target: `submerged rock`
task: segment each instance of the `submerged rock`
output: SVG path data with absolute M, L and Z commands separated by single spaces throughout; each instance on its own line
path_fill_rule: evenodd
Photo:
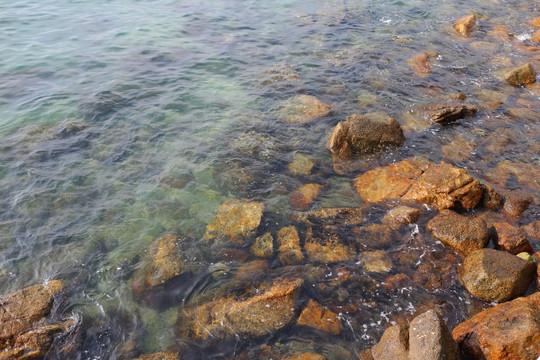
M 392 239 L 392 233 L 391 229 L 388 225 L 380 224 L 371 224 L 357 228 L 353 228 L 352 230 L 356 237 L 356 244 L 359 250 L 386 249 L 391 245 Z
M 302 94 L 303 95 L 297 95 L 285 101 L 282 105 L 279 115 L 282 120 L 289 123 L 311 123 L 314 119 L 323 117 L 328 115 L 332 107 L 331 105 L 323 103 L 314 96 Z
M 422 109 L 431 123 L 438 123 L 444 125 L 454 121 L 460 119 L 474 115 L 477 111 L 477 107 L 471 104 L 463 103 L 445 102 L 443 103 L 436 103 L 430 104 L 426 106 Z
M 522 230 L 528 238 L 534 241 L 540 241 L 540 219 L 521 227 Z
M 364 251 L 360 253 L 359 258 L 359 263 L 363 265 L 364 269 L 368 272 L 383 273 L 387 273 L 392 269 L 393 265 L 390 256 L 386 252 L 381 250 L 375 251 Z
M 303 154 L 299 153 L 295 153 L 293 161 L 289 165 L 288 167 L 291 173 L 298 175 L 309 175 L 315 165 L 311 158 Z
M 459 33 L 464 36 L 468 36 L 472 30 L 476 23 L 476 16 L 474 15 L 466 15 L 459 19 L 458 20 L 453 26 L 455 30 Z
M 310 207 L 321 190 L 325 186 L 318 184 L 306 184 L 299 187 L 292 193 L 290 197 L 291 205 L 296 209 L 301 210 L 305 210 Z
M 279 258 L 282 264 L 287 265 L 292 265 L 300 263 L 304 258 L 300 244 L 300 241 L 297 230 L 293 225 L 289 227 L 283 227 L 278 233 L 278 239 L 279 249 L 278 247 Z
M 339 229 L 323 227 L 319 233 L 319 231 L 315 231 L 311 228 L 307 230 L 304 247 L 309 258 L 317 262 L 325 263 L 326 264 L 343 261 L 354 261 L 356 257 L 356 249 L 354 245 L 341 240 L 338 234 Z
M 340 332 L 340 321 L 338 315 L 330 310 L 322 307 L 319 303 L 311 299 L 310 300 L 301 313 L 297 321 L 297 325 L 303 326 L 302 325 L 311 327 L 337 336 Z
M 250 249 L 252 254 L 258 257 L 265 258 L 269 258 L 273 256 L 274 249 L 273 246 L 273 236 L 268 232 L 256 238 Z
M 519 67 L 513 69 L 503 75 L 503 79 L 513 85 L 525 85 L 536 82 L 536 73 L 530 62 Z
M 491 360 L 516 359 L 536 360 L 540 354 L 540 291 L 529 296 L 516 299 L 485 310 L 477 314 L 470 319 L 456 326 L 453 331 L 453 337 L 465 355 L 470 358 Z
M 138 358 L 134 360 L 180 360 L 180 355 L 177 353 L 173 353 L 157 352 L 159 353 L 147 354 L 142 355 Z
M 424 78 L 428 76 L 431 72 L 431 66 L 429 60 L 431 54 L 423 53 L 418 53 L 409 59 L 407 62 L 410 68 L 414 71 L 416 76 L 420 78 Z
M 340 159 L 348 159 L 357 155 L 371 153 L 379 151 L 389 146 L 400 146 L 405 140 L 402 129 L 397 121 L 384 113 L 369 113 L 364 115 L 353 114 L 347 117 L 346 121 L 338 123 L 332 132 L 328 144 L 329 149 L 334 156 Z
M 386 212 L 388 213 L 381 219 L 382 224 L 387 224 L 391 228 L 395 230 L 403 226 L 413 223 L 417 221 L 421 213 L 419 209 L 411 207 L 405 206 L 398 206 Z
M 496 246 L 500 249 L 515 255 L 519 253 L 524 252 L 533 253 L 533 249 L 527 238 L 523 235 L 519 229 L 513 226 L 508 223 L 494 223 L 493 225 L 494 233 L 495 237 L 494 238 Z
M 527 261 L 509 253 L 492 249 L 482 249 L 473 253 L 466 258 L 460 270 L 460 280 L 468 291 L 475 296 L 485 301 L 491 301 L 502 302 L 512 299 L 525 293 L 536 269 L 536 265 L 532 262 Z
M 197 340 L 207 340 L 211 338 L 220 339 L 231 339 L 235 336 L 247 337 L 258 337 L 270 334 L 288 325 L 295 317 L 299 295 L 304 282 L 300 279 L 283 279 L 275 280 L 273 286 L 265 285 L 256 290 L 257 295 L 245 299 L 227 298 L 221 298 L 192 309 L 180 309 L 179 318 L 175 328 L 175 333 L 179 336 Z
M 303 212 L 296 212 L 291 214 L 292 221 L 305 222 L 312 225 L 316 223 L 327 225 L 341 225 L 345 226 L 362 224 L 365 220 L 365 218 L 360 208 L 351 208 L 334 207 L 330 208 L 324 208 L 319 210 Z
M 223 236 L 231 240 L 234 245 L 242 245 L 249 241 L 255 234 L 260 224 L 264 208 L 264 204 L 259 202 L 234 200 L 230 200 L 221 205 L 215 220 L 208 224 L 204 238 L 208 239 L 212 239 Z
M 29 359 L 44 358 L 51 349 L 55 337 L 66 334 L 75 324 L 75 320 L 71 319 L 51 324 L 47 319 L 52 309 L 55 298 L 63 292 L 64 286 L 61 281 L 54 280 L 47 283 L 31 286 L 10 294 L 0 297 L 0 359 Z
M 491 234 L 489 229 L 485 221 L 479 218 L 474 218 L 463 216 L 451 210 L 442 210 L 439 214 L 430 220 L 427 224 L 426 229 L 431 232 L 433 237 L 439 240 L 445 244 L 466 254 L 469 254 L 475 251 L 483 248 L 488 244 Z

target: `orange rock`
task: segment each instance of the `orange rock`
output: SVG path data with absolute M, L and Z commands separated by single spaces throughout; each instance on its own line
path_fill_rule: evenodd
M 352 229 L 352 232 L 357 235 L 356 238 L 356 244 L 358 249 L 362 250 L 383 249 L 387 248 L 391 245 L 392 239 L 392 232 L 390 226 L 383 224 L 371 224 L 368 225 Z
M 540 27 L 540 17 L 536 17 L 538 18 L 533 19 L 531 22 L 532 25 L 538 27 Z
M 242 245 L 248 241 L 254 236 L 260 224 L 264 208 L 264 204 L 260 202 L 233 200 L 230 200 L 222 204 L 214 221 L 208 224 L 204 238 L 209 239 L 213 239 L 222 236 L 229 238 L 235 245 Z
M 405 206 L 398 206 L 386 212 L 388 213 L 381 219 L 381 223 L 389 225 L 392 229 L 396 230 L 401 227 L 416 222 L 421 214 L 420 210 L 416 208 Z
M 468 15 L 459 19 L 454 26 L 454 29 L 461 34 L 467 37 L 476 23 L 476 16 L 474 15 Z
M 392 275 L 386 278 L 383 283 L 383 286 L 386 290 L 391 291 L 396 291 L 403 287 L 410 286 L 412 281 L 409 276 L 403 273 L 397 273 L 399 274 Z
M 493 360 L 514 359 L 536 359 L 540 353 L 540 291 L 529 296 L 516 299 L 510 302 L 501 304 L 483 311 L 455 327 L 453 331 L 453 337 L 467 357 L 479 359 Z
M 534 241 L 540 241 L 540 219 L 521 227 L 522 230 L 528 238 Z
M 324 185 L 316 184 L 306 184 L 299 187 L 292 193 L 290 197 L 291 205 L 296 209 L 301 210 L 305 210 L 311 206 L 315 199 L 318 195 L 321 189 L 324 188 Z
M 134 360 L 180 360 L 180 355 L 177 353 L 172 353 L 158 352 L 160 353 L 149 354 L 145 354 Z
M 503 75 L 503 79 L 513 85 L 525 85 L 536 82 L 536 73 L 534 69 L 530 63 L 527 63 L 523 65 L 513 69 Z
M 540 42 L 540 30 L 536 30 L 533 34 L 532 33 L 531 40 L 536 42 Z
M 303 95 L 297 95 L 285 101 L 282 106 L 279 116 L 283 121 L 291 123 L 311 123 L 316 118 L 327 116 L 332 107 L 331 105 L 323 103 L 314 96 L 302 94 Z
M 415 72 L 416 76 L 420 78 L 424 78 L 428 76 L 431 71 L 431 67 L 429 63 L 429 59 L 427 53 L 419 53 L 410 58 L 407 62 L 410 68 Z
M 511 40 L 511 36 L 507 27 L 507 26 L 503 25 L 500 25 L 496 26 L 491 30 L 487 32 L 487 36 L 488 36 L 497 40 L 502 41 L 508 42 Z
M 315 353 L 310 352 L 307 352 L 303 353 L 292 355 L 286 358 L 285 360 L 326 360 L 327 358 L 322 355 Z
M 300 315 L 297 321 L 297 325 L 302 325 L 309 326 L 314 328 L 337 336 L 340 332 L 340 323 L 338 315 L 330 310 L 324 308 L 314 300 L 310 299 L 308 303 Z
M 335 231 L 325 229 L 319 233 L 314 235 L 312 227 L 307 231 L 304 247 L 309 258 L 313 260 L 327 264 L 335 262 L 346 261 L 354 261 L 356 257 L 356 249 L 354 244 L 349 244 L 341 241 L 338 235 Z
M 279 249 L 278 247 L 279 257 L 280 261 L 285 265 L 290 265 L 297 264 L 303 260 L 304 258 L 300 245 L 300 241 L 297 230 L 293 225 L 289 227 L 283 227 L 278 233 L 278 239 Z
M 168 234 L 157 239 L 152 246 L 151 251 L 152 260 L 151 261 L 150 269 L 145 279 L 144 287 L 151 287 L 159 285 L 174 277 L 181 275 L 185 268 L 181 256 L 180 250 L 177 245 L 178 236 L 175 234 Z
M 508 223 L 494 223 L 493 227 L 495 231 L 495 243 L 500 249 L 515 255 L 519 253 L 524 252 L 533 253 L 533 249 L 531 245 L 521 231 Z

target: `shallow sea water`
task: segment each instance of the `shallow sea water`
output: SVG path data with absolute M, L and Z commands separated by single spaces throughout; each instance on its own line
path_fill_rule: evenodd
M 250 282 L 227 286 L 241 261 L 220 261 L 227 269 L 222 277 L 210 275 L 216 260 L 207 257 L 200 239 L 222 203 L 229 199 L 249 199 L 266 203 L 261 233 L 290 225 L 290 195 L 300 184 L 317 183 L 327 185 L 310 209 L 334 206 L 363 206 L 369 223 L 378 223 L 389 205 L 364 205 L 351 185 L 356 174 L 412 156 L 423 156 L 437 162 L 444 160 L 501 189 L 522 189 L 536 199 L 516 225 L 524 225 L 538 218 L 540 149 L 540 89 L 511 87 L 497 77 L 506 69 L 529 61 L 540 71 L 540 47 L 529 40 L 534 28 L 525 22 L 540 15 L 537 1 L 297 1 L 134 1 L 13 0 L 0 5 L 0 295 L 48 279 L 61 279 L 67 284 L 69 296 L 59 308 L 58 317 L 77 312 L 83 320 L 76 357 L 83 359 L 120 359 L 168 349 L 184 349 L 186 358 L 233 358 L 241 354 L 252 358 L 261 344 L 314 350 L 330 358 L 354 358 L 358 352 L 374 344 L 388 325 L 435 303 L 451 327 L 487 305 L 471 297 L 456 280 L 460 256 L 432 240 L 424 225 L 437 211 L 426 207 L 418 224 L 395 232 L 388 252 L 395 260 L 410 253 L 414 259 L 397 266 L 390 272 L 412 274 L 424 259 L 456 258 L 442 288 L 413 286 L 392 292 L 381 288 L 385 275 L 363 273 L 355 263 L 303 265 L 322 271 L 321 278 L 302 294 L 338 311 L 343 304 L 354 302 L 361 310 L 342 314 L 342 335 L 333 337 L 292 325 L 264 339 L 241 339 L 216 345 L 185 341 L 172 333 L 180 309 L 189 298 L 202 303 L 218 287 L 237 293 Z M 405 128 L 406 145 L 361 158 L 352 172 L 336 174 L 326 144 L 331 128 L 349 114 L 384 110 Z M 191 239 L 185 254 L 194 272 L 148 302 L 134 297 L 129 283 L 154 238 L 174 231 Z M 446 127 L 415 128 L 406 115 L 421 105 L 443 100 L 460 91 L 474 104 L 503 101 L 499 107 L 482 106 L 475 116 Z M 329 115 L 307 124 L 285 123 L 278 113 L 282 102 L 298 94 L 312 95 L 333 107 Z M 326 284 L 342 267 L 356 275 L 345 286 L 351 300 L 343 302 Z M 457 18 L 474 12 L 480 19 L 471 39 L 457 37 L 451 26 Z M 419 78 L 406 61 L 419 52 L 435 52 L 429 76 Z M 309 155 L 316 165 L 311 175 L 292 175 L 287 167 L 297 153 Z M 474 145 L 465 158 L 450 157 L 440 149 L 457 138 Z M 492 171 L 503 162 L 525 165 L 531 176 Z M 515 38 L 502 42 L 488 34 L 499 25 L 506 25 Z M 268 260 L 275 272 L 287 275 L 277 259 Z

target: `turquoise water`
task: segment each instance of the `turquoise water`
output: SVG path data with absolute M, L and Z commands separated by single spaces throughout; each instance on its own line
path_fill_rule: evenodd
M 538 197 L 538 179 L 527 182 L 513 176 L 503 185 L 488 174 L 502 159 L 539 169 L 538 114 L 539 91 L 503 86 L 497 76 L 506 67 L 530 61 L 539 69 L 538 51 L 527 50 L 533 28 L 524 22 L 540 11 L 535 1 L 458 1 L 450 3 L 437 1 L 225 1 L 23 1 L 15 0 L 0 5 L 0 294 L 52 278 L 65 280 L 70 294 L 60 312 L 82 314 L 83 326 L 79 358 L 120 358 L 163 350 L 178 343 L 172 331 L 181 301 L 190 290 L 181 286 L 156 307 L 132 298 L 131 278 L 153 239 L 170 232 L 184 234 L 194 242 L 188 251 L 195 274 L 204 274 L 210 265 L 198 240 L 222 203 L 234 197 L 265 202 L 265 227 L 272 230 L 289 224 L 290 193 L 302 183 L 314 182 L 328 185 L 312 207 L 363 205 L 351 186 L 355 173 L 418 154 L 436 161 L 446 159 L 492 185 L 523 189 Z M 407 141 L 404 147 L 368 157 L 353 174 L 336 174 L 325 142 L 334 124 L 353 112 L 385 111 L 406 127 L 408 110 L 458 92 L 466 93 L 470 102 L 478 103 L 503 98 L 505 103 L 496 109 L 483 108 L 473 119 L 445 130 L 412 128 L 406 132 Z M 343 322 L 350 325 L 336 343 L 354 353 L 372 345 L 385 328 L 387 314 L 400 315 L 423 301 L 444 303 L 449 321 L 455 323 L 467 316 L 470 301 L 457 284 L 449 290 L 432 293 L 420 291 L 390 300 L 387 294 L 356 294 L 381 305 L 374 311 L 351 316 Z M 334 107 L 330 115 L 308 125 L 285 123 L 278 114 L 283 101 L 297 94 L 311 94 Z M 451 27 L 456 18 L 471 12 L 486 20 L 480 20 L 474 40 L 487 42 L 496 46 L 474 45 L 455 36 Z M 195 357 L 230 358 L 257 343 L 248 341 L 216 348 L 195 343 Z M 467 159 L 448 160 L 440 148 L 460 136 L 477 146 Z M 436 52 L 430 76 L 420 79 L 406 63 L 417 52 Z M 308 154 L 317 165 L 311 176 L 293 176 L 286 170 L 295 153 Z M 310 341 L 318 337 L 289 328 L 269 342 Z M 501 42 L 487 36 L 497 25 L 506 25 L 515 37 L 511 42 Z M 520 224 L 538 218 L 538 207 L 534 203 Z M 495 153 L 488 148 L 499 136 L 504 138 Z M 375 221 L 384 208 L 373 207 L 371 218 Z M 444 251 L 439 244 L 431 244 L 428 251 Z M 515 107 L 531 110 L 516 115 Z

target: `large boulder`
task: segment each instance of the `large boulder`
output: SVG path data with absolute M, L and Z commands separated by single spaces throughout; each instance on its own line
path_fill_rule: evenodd
M 525 260 L 506 252 L 485 248 L 473 253 L 466 258 L 459 272 L 461 282 L 470 293 L 479 298 L 485 301 L 503 302 L 512 299 L 525 293 L 533 277 L 536 270 L 536 263 Z
M 518 298 L 512 301 L 501 304 L 483 311 L 455 327 L 452 335 L 464 354 L 470 358 L 475 359 L 495 360 L 512 359 L 537 360 L 540 355 L 540 291 L 526 297 Z
M 74 319 L 51 323 L 51 319 L 46 319 L 50 314 L 56 297 L 62 294 L 65 288 L 61 281 L 54 280 L 47 283 L 31 286 L 5 296 L 0 296 L 0 359 L 28 359 L 43 358 L 48 353 L 55 338 L 60 335 L 65 334 L 76 324 Z
M 402 130 L 398 122 L 394 119 L 383 113 L 370 113 L 363 115 L 354 114 L 347 117 L 346 121 L 338 123 L 332 132 L 328 144 L 329 149 L 334 156 L 341 159 L 346 159 L 354 157 L 356 155 L 377 152 L 389 146 L 399 146 L 404 142 L 405 138 Z
M 247 337 L 258 337 L 270 334 L 286 326 L 295 318 L 299 296 L 303 283 L 302 279 L 283 279 L 275 280 L 273 285 L 263 285 L 255 292 L 257 295 L 243 299 L 237 299 L 233 297 L 220 298 L 192 309 L 181 309 L 175 329 L 175 333 L 179 336 L 197 340 L 207 340 L 211 338 L 218 340 L 231 339 L 236 336 Z
M 234 245 L 243 245 L 250 240 L 255 234 L 260 224 L 264 209 L 264 204 L 260 202 L 233 200 L 230 200 L 223 203 L 219 209 L 215 220 L 208 224 L 204 238 L 211 239 L 222 237 L 228 238 Z
M 412 158 L 384 167 L 376 168 L 357 177 L 354 184 L 362 200 L 370 203 L 393 199 L 413 200 L 437 206 L 439 209 L 456 208 L 472 209 L 478 205 L 482 197 L 483 189 L 479 181 L 468 174 L 464 169 L 460 169 L 444 162 L 434 164 L 418 158 Z
M 469 254 L 475 251 L 483 248 L 488 244 L 491 234 L 486 222 L 482 219 L 463 216 L 451 210 L 442 210 L 440 213 L 429 221 L 426 226 L 427 230 L 431 232 L 433 237 L 439 240 L 445 244 L 466 254 Z
M 536 73 L 534 69 L 530 63 L 527 63 L 511 70 L 502 76 L 508 82 L 513 85 L 525 85 L 536 82 Z

